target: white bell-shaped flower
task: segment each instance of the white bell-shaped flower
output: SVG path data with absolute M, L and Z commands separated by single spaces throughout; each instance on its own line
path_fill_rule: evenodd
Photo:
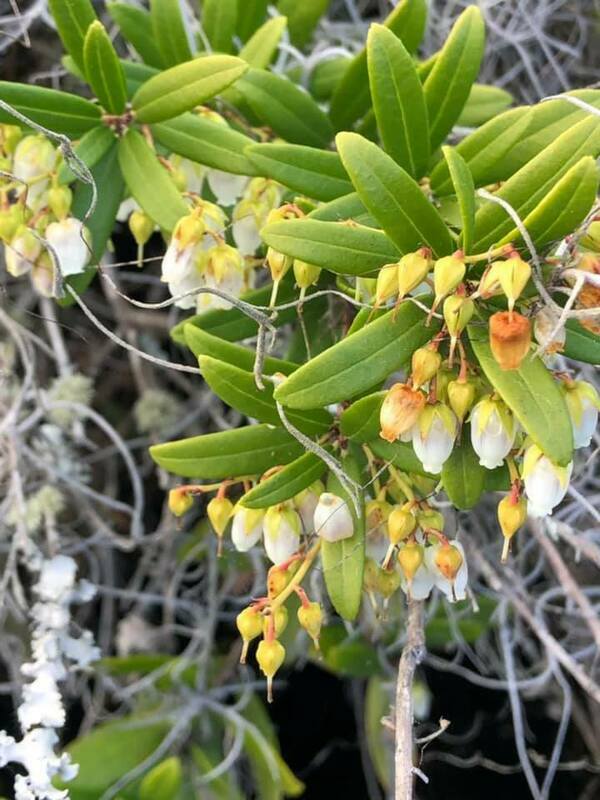
M 320 496 L 324 490 L 322 482 L 319 479 L 294 497 L 294 504 L 300 516 L 304 532 L 308 534 L 313 532 L 314 513 L 318 503 Z
M 255 200 L 244 198 L 237 203 L 232 214 L 232 235 L 237 247 L 243 255 L 253 255 L 260 246 L 262 241 L 259 231 L 264 224 L 270 208 L 265 204 Z
M 479 463 L 488 470 L 501 466 L 514 445 L 517 427 L 514 417 L 502 401 L 487 396 L 475 405 L 471 413 L 470 421 L 472 446 L 479 458 Z
M 227 207 L 232 206 L 242 194 L 248 182 L 248 177 L 237 175 L 214 169 L 207 170 L 206 178 L 209 186 L 218 204 Z
M 572 461 L 567 467 L 561 467 L 555 464 L 546 456 L 537 445 L 533 444 L 526 449 L 522 475 L 528 502 L 527 507 L 529 515 L 533 517 L 543 517 L 551 514 L 554 509 L 566 495 L 573 466 Z
M 61 275 L 65 277 L 82 273 L 89 262 L 91 255 L 88 233 L 79 219 L 68 217 L 62 220 L 49 224 L 45 231 L 45 238 L 56 256 Z
M 49 254 L 45 251 L 40 255 L 30 271 L 30 278 L 33 286 L 36 291 L 43 296 L 48 297 L 52 297 L 54 293 L 55 283 L 55 271 L 53 262 Z
M 354 530 L 354 524 L 352 515 L 348 507 L 348 503 L 339 496 L 329 492 L 323 492 L 320 497 L 314 512 L 314 530 L 324 541 L 333 542 L 352 537 Z
M 434 579 L 432 574 L 424 563 L 419 566 L 410 584 L 405 575 L 401 572 L 401 587 L 405 594 L 414 600 L 424 600 L 429 596 L 434 585 Z
M 412 440 L 414 451 L 426 471 L 435 475 L 440 473 L 445 462 L 451 454 L 457 436 L 457 420 L 450 408 L 441 403 L 426 405 L 413 429 Z
M 196 162 L 173 153 L 169 158 L 169 160 L 174 168 L 182 177 L 185 182 L 185 191 L 197 194 L 201 194 L 206 171 L 204 167 Z
M 565 397 L 572 424 L 574 444 L 575 449 L 589 446 L 597 425 L 600 405 L 600 398 L 595 388 L 589 383 L 582 381 L 571 381 L 565 385 Z
M 24 226 L 19 229 L 9 245 L 6 246 L 5 253 L 5 262 L 8 273 L 15 277 L 19 277 L 25 274 L 31 270 L 41 252 L 42 247 L 41 243 L 28 228 Z
M 265 513 L 263 509 L 252 509 L 239 505 L 235 509 L 232 520 L 231 536 L 235 549 L 241 552 L 246 552 L 260 541 L 263 531 L 263 525 Z
M 46 204 L 46 194 L 49 187 L 50 175 L 56 164 L 56 150 L 49 140 L 42 135 L 31 135 L 25 137 L 18 143 L 14 153 L 12 168 L 12 174 L 19 180 L 27 184 L 27 192 L 26 205 L 35 212 Z
M 237 249 L 223 242 L 197 255 L 197 265 L 204 282 L 204 286 L 218 290 L 238 298 L 246 286 L 247 274 L 243 258 Z M 231 303 L 226 299 L 218 295 L 207 292 L 198 295 L 196 304 L 198 312 L 213 308 L 227 309 L 231 308 Z
M 456 540 L 450 540 L 447 545 L 437 543 L 425 549 L 425 563 L 435 585 L 446 597 L 451 602 L 459 601 L 466 599 L 466 590 L 468 582 L 468 568 L 464 549 L 461 543 Z
M 281 564 L 298 551 L 300 544 L 301 522 L 299 516 L 290 503 L 282 503 L 278 505 L 268 508 L 265 514 L 263 528 L 263 540 L 266 553 L 269 559 L 275 564 Z

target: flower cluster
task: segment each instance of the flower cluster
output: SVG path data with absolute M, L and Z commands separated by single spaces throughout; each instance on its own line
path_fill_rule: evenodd
M 63 162 L 61 154 L 45 136 L 34 134 L 24 136 L 20 128 L 10 125 L 0 125 L 0 236 L 5 248 L 6 270 L 15 277 L 29 275 L 35 289 L 44 296 L 54 296 L 60 283 L 57 268 L 62 276 L 73 276 L 84 271 L 91 257 L 91 239 L 82 222 L 71 214 L 73 195 L 68 183 L 75 178 Z

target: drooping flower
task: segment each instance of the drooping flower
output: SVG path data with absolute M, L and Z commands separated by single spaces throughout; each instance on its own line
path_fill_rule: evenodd
M 15 149 L 12 168 L 13 175 L 19 180 L 27 184 L 26 206 L 35 212 L 46 204 L 46 195 L 50 180 L 50 174 L 55 167 L 57 151 L 48 139 L 41 135 L 29 135 L 20 140 Z
M 456 540 L 451 540 L 447 544 L 437 543 L 425 549 L 425 562 L 436 586 L 446 597 L 451 602 L 465 600 L 468 581 L 468 568 L 463 546 Z
M 287 502 L 268 508 L 264 516 L 263 536 L 265 551 L 270 560 L 275 564 L 280 564 L 290 558 L 299 548 L 300 544 L 301 522 L 299 515 L 293 507 L 291 503 Z
M 265 513 L 263 509 L 254 509 L 246 508 L 238 504 L 234 512 L 232 520 L 231 536 L 235 549 L 241 552 L 246 552 L 260 541 L 263 531 L 263 525 Z
M 572 462 L 564 468 L 553 463 L 536 444 L 532 444 L 526 450 L 524 459 L 522 475 L 528 502 L 528 513 L 534 517 L 543 517 L 551 514 L 554 509 L 562 500 L 566 494 L 573 466 Z
M 516 435 L 517 427 L 514 417 L 502 401 L 491 396 L 487 396 L 476 404 L 471 413 L 470 419 L 471 425 L 471 442 L 474 450 L 479 457 L 479 463 L 487 469 L 492 469 L 501 466 L 513 447 Z
M 531 326 L 529 320 L 516 312 L 498 312 L 490 317 L 489 323 L 490 327 L 490 346 L 495 360 L 503 370 L 513 370 L 518 368 L 529 352 L 531 343 Z
M 597 425 L 600 406 L 600 398 L 595 388 L 589 383 L 582 381 L 568 381 L 563 384 L 565 398 L 571 419 L 573 432 L 574 445 L 575 449 L 589 446 L 591 442 Z
M 449 294 L 454 291 L 463 280 L 466 272 L 466 266 L 464 261 L 457 255 L 442 257 L 435 262 L 433 271 L 434 279 L 434 289 L 435 295 L 434 306 L 436 306 Z
M 63 220 L 51 223 L 47 227 L 44 235 L 58 261 L 58 266 L 63 277 L 79 274 L 83 272 L 91 257 L 89 234 L 79 219 L 68 217 Z
M 234 174 L 215 169 L 209 169 L 206 174 L 206 180 L 218 204 L 225 207 L 232 206 L 241 195 L 249 180 L 247 176 Z
M 243 258 L 237 249 L 223 242 L 222 242 L 207 250 L 200 252 L 196 257 L 196 266 L 202 281 L 202 286 L 218 290 L 237 298 L 248 285 L 250 274 L 246 269 Z M 196 304 L 198 312 L 211 308 L 222 309 L 231 309 L 231 304 L 227 299 L 208 292 L 198 293 Z
M 314 513 L 314 530 L 324 541 L 333 542 L 352 537 L 354 530 L 354 522 L 347 502 L 340 497 L 330 492 L 323 492 L 320 497 Z
M 504 262 L 498 262 L 498 267 L 497 276 L 501 287 L 508 300 L 509 311 L 513 310 L 515 302 L 520 296 L 531 276 L 531 266 L 526 262 L 516 253 Z
M 380 436 L 389 442 L 395 442 L 401 435 L 410 431 L 419 418 L 425 405 L 425 395 L 421 392 L 413 389 L 406 384 L 396 383 L 388 390 L 380 411 L 380 419 L 381 429 Z
M 426 405 L 413 430 L 412 437 L 413 449 L 421 462 L 426 472 L 439 475 L 445 462 L 451 454 L 457 434 L 457 419 L 449 407 L 441 403 Z
M 5 255 L 5 259 L 7 271 L 15 277 L 19 277 L 30 271 L 41 252 L 42 246 L 38 238 L 25 226 L 20 226 L 10 244 L 6 246 Z
M 402 299 L 410 292 L 417 288 L 426 278 L 432 266 L 432 262 L 430 256 L 430 251 L 422 249 L 416 252 L 404 255 L 397 264 L 398 294 L 398 298 Z
M 313 533 L 314 514 L 320 496 L 324 490 L 324 486 L 319 479 L 294 497 L 294 504 L 300 516 L 304 533 Z

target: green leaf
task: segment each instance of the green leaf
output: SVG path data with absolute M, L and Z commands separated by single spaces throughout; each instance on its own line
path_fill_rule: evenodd
M 125 59 L 120 59 L 125 75 L 128 92 L 128 96 L 132 97 L 140 86 L 154 76 L 160 73 L 159 69 L 139 62 L 135 62 Z
M 92 129 L 82 136 L 73 149 L 76 155 L 91 169 L 115 143 L 115 135 L 110 129 L 103 126 L 99 126 Z M 58 180 L 60 184 L 66 184 L 75 181 L 77 177 L 68 166 L 66 162 L 62 162 L 58 172 Z
M 473 84 L 478 74 L 485 44 L 485 31 L 483 19 L 480 10 L 475 6 L 469 6 L 457 19 L 426 80 L 423 87 L 429 120 L 430 139 L 432 151 L 442 143 L 457 121 L 468 98 Z
M 457 122 L 458 126 L 469 127 L 477 127 L 507 110 L 513 101 L 512 94 L 498 87 L 479 84 L 473 84 L 469 96 Z
M 247 416 L 272 425 L 282 425 L 273 398 L 273 384 L 267 379 L 264 390 L 259 390 L 256 386 L 253 374 L 234 366 L 207 356 L 200 356 L 198 360 L 203 377 L 214 393 L 230 406 Z M 329 429 L 332 421 L 331 415 L 323 410 L 315 410 L 308 412 L 288 412 L 287 416 L 293 425 L 309 435 L 322 434 Z
M 598 188 L 598 169 L 594 158 L 588 155 L 576 163 L 544 197 L 523 222 L 534 243 L 538 247 L 556 241 L 573 232 L 586 217 L 596 199 Z M 521 238 L 517 228 L 512 229 L 499 244 L 517 241 Z
M 454 448 L 450 456 L 444 464 L 441 477 L 444 489 L 451 502 L 459 509 L 469 509 L 475 506 L 479 500 L 485 488 L 486 474 L 486 469 L 479 464 L 479 460 L 470 443 L 470 433 L 468 425 L 462 428 L 461 440 Z
M 248 104 L 252 111 L 261 122 L 269 127 L 279 136 L 293 143 L 310 145 L 316 147 L 326 147 L 332 139 L 333 133 L 329 120 L 309 94 L 284 77 L 264 70 L 250 69 L 236 84 L 236 90 Z
M 252 371 L 255 359 L 255 351 L 249 348 L 234 344 L 211 334 L 196 325 L 187 323 L 183 327 L 185 342 L 190 349 L 197 357 L 206 355 L 247 371 Z M 270 375 L 278 372 L 287 375 L 297 369 L 298 365 L 284 360 L 267 356 L 264 360 L 262 369 L 263 374 Z
M 381 429 L 380 422 L 380 412 L 381 406 L 387 392 L 380 391 L 358 399 L 342 412 L 339 419 L 340 431 L 344 436 L 358 443 L 367 443 L 377 438 Z
M 280 40 L 287 26 L 287 18 L 284 16 L 278 16 L 270 19 L 254 32 L 252 36 L 240 51 L 238 55 L 252 67 L 260 69 L 264 69 L 268 68 L 277 52 Z
M 324 657 L 325 664 L 339 676 L 354 678 L 368 678 L 381 672 L 381 665 L 375 647 L 363 638 L 346 639 L 340 643 L 329 647 Z
M 496 197 L 501 198 L 512 206 L 518 214 L 523 221 L 566 172 L 584 156 L 597 156 L 600 151 L 600 120 L 595 117 L 588 117 L 562 135 L 510 178 L 496 193 Z M 495 203 L 488 201 L 477 211 L 475 223 L 474 246 L 477 252 L 484 251 L 503 239 L 514 227 L 514 223 L 503 208 Z
M 212 98 L 239 78 L 248 68 L 244 61 L 234 56 L 224 55 L 211 55 L 201 57 L 183 64 L 179 64 L 152 77 L 138 89 L 132 100 L 132 106 L 137 120 L 142 123 L 156 123 L 175 117 Z
M 263 23 L 267 15 L 267 8 L 270 0 L 238 0 L 237 27 L 237 32 L 242 42 L 246 42 Z
M 409 360 L 413 352 L 432 338 L 440 326 L 434 319 L 428 328 L 425 324 L 425 313 L 411 302 L 404 302 L 395 315 L 392 311 L 336 344 L 316 357 L 289 376 L 275 391 L 275 398 L 291 408 L 305 409 L 314 408 L 349 399 L 384 380 L 393 372 Z
M 302 446 L 280 428 L 261 424 L 193 437 L 173 442 L 156 445 L 150 448 L 150 454 L 157 464 L 168 471 L 181 476 L 216 480 L 243 475 L 260 475 L 272 466 L 289 463 L 303 453 Z
M 165 66 L 173 66 L 191 59 L 192 55 L 180 6 L 179 0 L 150 0 L 150 10 L 152 26 L 156 43 Z
M 211 800 L 243 800 L 243 797 L 237 788 L 232 783 L 231 778 L 233 777 L 229 771 L 224 775 L 220 775 L 209 781 L 207 785 L 210 791 Z M 192 758 L 201 775 L 204 776 L 211 772 L 222 761 L 222 757 L 210 755 L 195 744 L 192 744 L 191 749 Z
M 372 273 L 384 265 L 399 260 L 400 254 L 383 232 L 365 226 L 328 222 L 310 219 L 284 221 L 270 224 L 261 230 L 261 235 L 266 243 L 278 251 L 324 268 L 337 274 L 360 275 Z
M 600 337 L 596 334 L 584 327 L 576 320 L 569 320 L 566 324 L 566 341 L 564 353 L 567 357 L 579 361 L 596 365 L 600 365 Z
M 244 749 L 249 762 L 258 791 L 258 796 L 263 800 L 282 800 L 283 796 L 279 766 L 274 749 L 255 726 L 248 726 L 244 735 Z
M 381 678 L 375 675 L 367 683 L 365 695 L 364 717 L 365 733 L 369 754 L 378 779 L 389 794 L 393 771 L 393 750 L 382 723 L 382 718 L 389 713 L 391 701 L 391 692 L 385 689 Z
M 369 449 L 379 458 L 391 463 L 405 472 L 414 473 L 420 475 L 429 475 L 424 470 L 422 464 L 416 456 L 411 443 L 398 442 L 390 443 L 380 438 L 368 442 Z
M 65 48 L 79 68 L 84 71 L 83 49 L 85 36 L 89 26 L 98 18 L 90 0 L 49 0 L 49 10 Z
M 399 166 L 375 144 L 354 133 L 340 133 L 335 139 L 342 160 L 359 196 L 367 208 L 378 221 L 385 232 L 402 253 L 407 253 L 427 244 L 437 256 L 448 254 L 455 248 L 448 230 L 436 209 L 427 199 L 419 186 L 409 174 Z
M 280 13 L 287 16 L 291 42 L 297 47 L 301 48 L 308 44 L 319 21 L 326 12 L 332 0 L 303 0 L 299 2 L 295 0 L 280 0 L 277 4 Z
M 176 800 L 182 784 L 183 772 L 181 760 L 178 757 L 174 756 L 164 760 L 155 766 L 145 777 L 141 783 L 139 791 L 139 800 Z
M 449 146 L 443 146 L 442 150 L 447 163 L 458 202 L 462 224 L 461 238 L 463 251 L 467 254 L 471 253 L 475 221 L 476 202 L 474 185 L 472 176 L 468 166 L 464 160 L 456 150 Z
M 342 618 L 351 621 L 355 619 L 358 613 L 361 601 L 365 556 L 365 529 L 364 504 L 361 496 L 361 515 L 357 516 L 352 500 L 335 475 L 330 473 L 327 483 L 327 489 L 345 500 L 354 522 L 354 532 L 352 537 L 335 542 L 322 541 L 321 555 L 323 574 L 328 594 L 334 608 Z M 348 456 L 343 461 L 344 471 L 354 480 L 360 483 L 360 470 L 352 457 Z
M 168 231 L 172 230 L 179 219 L 188 213 L 189 209 L 166 169 L 162 166 L 142 135 L 136 129 L 129 129 L 119 142 L 119 161 L 124 179 L 133 197 L 150 217 L 162 228 Z
M 319 457 L 311 453 L 307 452 L 256 486 L 244 495 L 241 501 L 243 506 L 250 508 L 265 508 L 285 501 L 292 498 L 321 477 L 325 471 L 326 465 Z
M 344 55 L 322 61 L 315 66 L 311 73 L 309 83 L 310 92 L 315 99 L 320 102 L 328 101 L 335 90 L 348 66 L 350 58 Z
M 98 106 L 83 98 L 72 94 L 43 87 L 10 82 L 0 81 L 0 96 L 2 100 L 35 122 L 55 132 L 64 134 L 74 139 L 78 139 L 87 132 L 101 124 L 101 112 Z M 23 125 L 20 121 L 4 109 L 0 109 L 0 123 Z
M 84 42 L 83 54 L 85 73 L 93 91 L 103 108 L 111 114 L 120 114 L 124 111 L 127 98 L 124 73 L 111 41 L 101 22 L 97 20 L 89 26 Z
M 573 449 L 572 427 L 568 410 L 562 393 L 557 383 L 539 357 L 528 356 L 517 370 L 504 371 L 500 369 L 492 354 L 487 338 L 480 327 L 469 326 L 469 337 L 472 348 L 486 377 L 513 413 L 525 431 L 545 454 L 553 461 L 564 467 L 571 461 Z
M 350 62 L 331 99 L 330 116 L 337 131 L 350 128 L 355 121 L 366 114 L 371 104 L 366 49 L 364 49 Z M 401 0 L 385 20 L 383 24 L 399 38 L 409 53 L 414 53 L 421 41 L 425 30 L 427 14 L 427 0 Z
M 226 124 L 219 123 L 191 114 L 183 115 L 162 123 L 152 125 L 151 130 L 156 139 L 169 150 L 205 166 L 241 175 L 256 175 L 257 171 L 253 163 L 245 156 L 244 149 L 254 141 Z
M 370 89 L 379 132 L 385 149 L 392 158 L 412 176 L 419 179 L 425 171 L 430 154 L 429 147 L 428 118 L 422 87 L 412 58 L 400 40 L 388 29 L 382 25 L 372 24 L 367 39 L 367 55 Z
M 169 722 L 153 722 L 141 716 L 132 716 L 123 718 L 117 722 L 102 724 L 70 744 L 67 749 L 74 762 L 79 764 L 80 770 L 76 777 L 62 788 L 68 788 L 71 800 L 91 800 L 99 797 L 118 780 L 140 764 L 154 752 L 169 732 L 170 726 Z M 124 797 L 130 798 L 137 796 L 127 792 Z
M 269 143 L 270 144 L 255 144 L 247 148 L 245 152 L 260 174 L 274 179 L 295 191 L 318 200 L 329 201 L 352 192 L 353 187 L 337 153 L 301 145 Z
M 308 215 L 312 219 L 326 221 L 344 222 L 351 219 L 363 225 L 374 228 L 378 227 L 377 222 L 367 210 L 356 192 L 351 193 L 319 206 Z
M 133 47 L 145 63 L 154 67 L 161 68 L 165 65 L 155 38 L 150 14 L 143 9 L 123 2 L 111 2 L 106 4 L 108 12 L 113 20 L 118 26 L 123 36 Z
M 456 151 L 466 162 L 471 172 L 475 186 L 487 185 L 498 180 L 498 176 L 505 177 L 505 159 L 527 131 L 531 122 L 531 112 L 526 106 L 508 111 L 491 120 L 461 142 L 455 147 Z M 443 196 L 453 192 L 453 185 L 447 162 L 443 159 L 434 167 L 430 177 L 432 190 L 438 195 Z
M 233 49 L 233 38 L 237 24 L 238 0 L 202 0 L 202 27 L 214 52 L 231 53 Z

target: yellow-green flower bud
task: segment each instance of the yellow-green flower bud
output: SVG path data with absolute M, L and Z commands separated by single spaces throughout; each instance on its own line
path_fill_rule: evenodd
M 243 641 L 240 663 L 245 663 L 250 642 L 262 633 L 263 627 L 263 619 L 261 613 L 251 606 L 244 609 L 237 615 L 236 624 Z
M 380 569 L 378 575 L 378 584 L 377 588 L 380 594 L 387 600 L 398 590 L 401 582 L 401 576 L 400 572 L 393 568 L 389 568 L 385 569 Z
M 449 543 L 445 543 L 438 548 L 435 556 L 434 563 L 441 574 L 449 581 L 453 582 L 459 570 L 463 563 L 463 556 L 457 547 Z
M 504 539 L 504 544 L 501 559 L 503 563 L 506 562 L 510 548 L 511 540 L 518 530 L 525 522 L 527 518 L 527 505 L 526 500 L 522 497 L 517 498 L 511 493 L 500 500 L 497 510 L 498 519 Z
M 391 543 L 395 545 L 409 537 L 414 531 L 417 525 L 417 520 L 411 510 L 405 506 L 395 506 L 390 514 L 387 522 L 388 536 Z
M 398 552 L 398 562 L 409 586 L 415 576 L 419 568 L 423 564 L 424 558 L 424 550 L 422 546 L 415 542 L 408 542 L 401 547 Z
M 206 225 L 197 213 L 191 213 L 181 218 L 177 223 L 173 232 L 173 237 L 177 242 L 178 247 L 182 250 L 199 243 L 202 239 L 206 231 Z
M 308 602 L 300 607 L 297 612 L 298 623 L 305 629 L 313 641 L 316 649 L 319 649 L 319 637 L 323 620 L 323 614 L 321 606 L 318 602 Z
M 430 381 L 437 373 L 441 366 L 442 358 L 436 348 L 430 346 L 418 348 L 414 351 L 411 362 L 411 367 L 412 385 L 417 390 Z
M 210 500 L 207 506 L 207 515 L 216 534 L 220 540 L 223 536 L 233 511 L 233 504 L 228 498 L 216 496 Z
M 288 623 L 288 612 L 286 607 L 282 605 L 277 607 L 272 615 L 266 613 L 263 619 L 263 635 L 268 638 L 271 627 L 271 615 L 273 618 L 273 629 L 276 637 L 279 637 L 284 631 Z
M 180 517 L 189 511 L 193 505 L 193 497 L 185 487 L 180 487 L 169 490 L 168 503 L 169 509 L 175 516 Z
M 21 203 L 17 203 L 4 210 L 0 211 L 0 239 L 5 243 L 9 243 L 25 220 L 25 209 Z
M 431 529 L 439 531 L 443 531 L 444 527 L 444 518 L 442 513 L 430 507 L 417 511 L 417 522 L 420 528 L 424 530 Z
M 272 682 L 273 678 L 283 663 L 285 658 L 285 650 L 282 644 L 276 640 L 268 641 L 264 639 L 258 645 L 256 656 L 257 662 L 261 670 L 267 679 L 267 698 L 269 703 L 272 702 Z
M 465 277 L 466 269 L 464 261 L 458 257 L 454 255 L 441 258 L 435 262 L 433 271 L 434 277 L 434 283 L 435 303 L 436 307 L 442 299 L 455 290 Z
M 301 289 L 306 289 L 318 282 L 321 271 L 321 268 L 298 259 L 294 259 L 293 266 L 293 270 L 297 286 Z
M 447 297 L 444 302 L 443 307 L 444 319 L 449 333 L 453 340 L 459 337 L 469 322 L 474 312 L 474 302 L 469 298 L 458 294 L 454 294 Z
M 463 380 L 459 379 L 450 382 L 447 387 L 447 391 L 448 403 L 461 423 L 474 404 L 476 395 L 476 391 L 474 383 L 468 380 Z
M 381 268 L 377 277 L 375 295 L 375 304 L 378 306 L 384 303 L 389 299 L 394 297 L 398 291 L 398 264 L 390 264 Z
M 498 271 L 498 277 L 502 290 L 507 297 L 509 310 L 512 311 L 515 303 L 521 294 L 529 280 L 531 275 L 531 266 L 517 255 L 516 255 L 501 264 Z
M 73 195 L 72 192 L 68 186 L 53 186 L 49 189 L 48 194 L 47 205 L 58 220 L 64 220 L 69 214 L 71 207 Z
M 272 280 L 276 282 L 280 281 L 289 270 L 294 262 L 292 258 L 277 251 L 270 247 L 267 250 L 266 261 L 271 273 Z
M 4 153 L 10 156 L 14 151 L 23 134 L 19 126 L 8 124 L 4 124 L 0 126 L 0 144 Z
M 148 241 L 152 235 L 155 226 L 153 221 L 145 212 L 138 210 L 134 210 L 129 217 L 128 222 L 128 226 L 138 246 L 144 246 Z
M 419 286 L 427 277 L 432 265 L 431 259 L 422 250 L 414 253 L 409 253 L 402 257 L 398 263 L 398 295 L 399 299 L 403 299 L 408 293 Z
M 585 235 L 581 238 L 580 243 L 581 247 L 594 252 L 600 252 L 600 219 L 592 221 L 587 230 Z

